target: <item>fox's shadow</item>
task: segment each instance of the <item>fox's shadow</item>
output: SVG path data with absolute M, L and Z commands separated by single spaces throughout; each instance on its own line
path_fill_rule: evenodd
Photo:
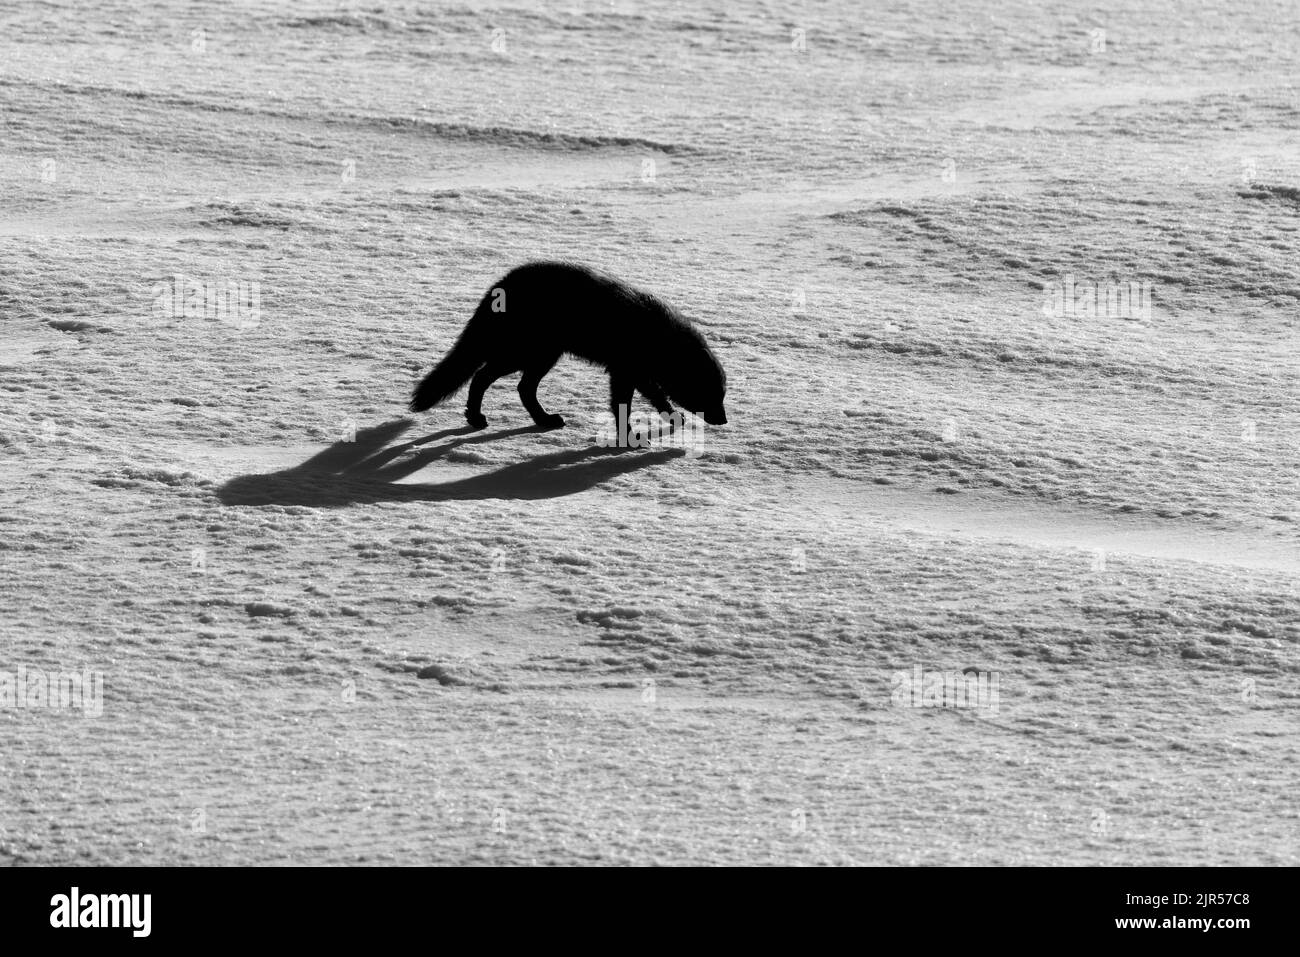
M 489 442 L 538 431 L 535 426 L 478 434 L 467 428 L 448 430 L 407 442 L 390 444 L 413 424 L 410 420 L 395 420 L 357 432 L 353 440 L 336 442 L 295 467 L 277 472 L 239 476 L 222 485 L 216 495 L 226 505 L 290 505 L 334 507 L 358 503 L 490 499 L 538 499 L 559 497 L 587 490 L 612 477 L 660 463 L 683 454 L 681 450 L 656 450 L 629 455 L 625 449 L 595 447 L 545 454 L 477 476 L 440 483 L 400 483 L 402 479 L 462 446 Z M 449 440 L 427 448 L 421 446 Z

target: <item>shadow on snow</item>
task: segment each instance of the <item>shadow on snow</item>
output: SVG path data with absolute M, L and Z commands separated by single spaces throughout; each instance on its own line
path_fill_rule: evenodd
M 679 448 L 629 454 L 632 450 L 596 446 L 545 454 L 477 476 L 440 483 L 403 483 L 399 481 L 459 448 L 539 431 L 535 426 L 477 434 L 468 427 L 442 431 L 422 438 L 390 445 L 414 424 L 409 420 L 395 420 L 357 432 L 354 440 L 337 442 L 298 465 L 279 472 L 239 476 L 225 483 L 216 493 L 224 505 L 290 505 L 334 507 L 358 503 L 492 499 L 545 499 L 574 494 L 591 488 L 612 477 L 661 463 L 684 454 Z

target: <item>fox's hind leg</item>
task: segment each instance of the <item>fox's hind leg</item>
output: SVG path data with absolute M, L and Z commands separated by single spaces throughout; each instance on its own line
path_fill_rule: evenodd
M 554 366 L 560 357 L 560 353 L 546 356 L 526 366 L 518 386 L 518 392 L 522 403 L 533 419 L 536 425 L 543 428 L 552 429 L 564 427 L 565 421 L 561 415 L 547 413 L 538 400 L 536 393 L 540 381 Z
M 507 365 L 487 363 L 475 373 L 470 385 L 465 413 L 467 422 L 475 429 L 481 429 L 487 427 L 487 421 L 481 411 L 481 403 L 487 388 L 498 379 L 512 371 Z

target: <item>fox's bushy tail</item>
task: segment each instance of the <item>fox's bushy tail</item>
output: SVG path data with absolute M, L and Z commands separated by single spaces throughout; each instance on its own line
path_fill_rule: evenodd
M 491 309 L 486 296 L 450 351 L 419 384 L 414 391 L 409 405 L 410 411 L 419 412 L 432 408 L 453 395 L 463 387 L 485 361 L 483 353 L 484 328 Z

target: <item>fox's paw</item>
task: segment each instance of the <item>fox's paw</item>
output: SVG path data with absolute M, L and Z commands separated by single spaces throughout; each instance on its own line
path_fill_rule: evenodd
M 465 416 L 469 425 L 475 429 L 482 429 L 487 427 L 487 421 L 484 415 L 480 412 L 473 412 L 466 410 Z
M 558 414 L 550 414 L 535 423 L 540 428 L 548 430 L 563 428 L 566 424 L 564 418 Z

